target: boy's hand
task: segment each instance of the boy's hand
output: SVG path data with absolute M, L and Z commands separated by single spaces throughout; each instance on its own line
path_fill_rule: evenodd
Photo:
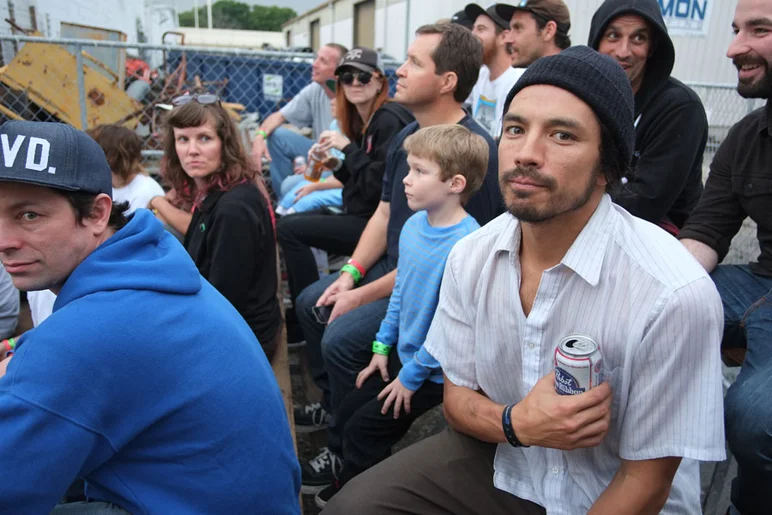
M 401 407 L 404 405 L 404 413 L 410 413 L 410 401 L 415 392 L 405 387 L 397 377 L 393 382 L 386 386 L 378 396 L 378 400 L 386 399 L 380 412 L 385 415 L 393 401 L 394 405 L 394 420 L 399 417 Z
M 383 382 L 389 382 L 389 377 L 387 368 L 388 362 L 388 357 L 380 354 L 373 354 L 370 364 L 358 374 L 356 381 L 356 388 L 360 390 L 364 383 L 371 375 L 377 371 L 380 371 Z

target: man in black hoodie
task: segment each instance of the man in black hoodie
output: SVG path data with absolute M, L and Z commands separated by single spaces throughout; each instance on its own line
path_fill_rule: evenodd
M 656 0 L 605 0 L 593 17 L 588 45 L 600 52 L 611 56 L 623 67 L 631 82 L 635 96 L 636 138 L 632 172 L 627 181 L 613 196 L 613 200 L 634 215 L 659 225 L 676 236 L 702 195 L 702 161 L 708 133 L 708 123 L 703 105 L 694 91 L 670 75 L 675 61 L 675 51 Z

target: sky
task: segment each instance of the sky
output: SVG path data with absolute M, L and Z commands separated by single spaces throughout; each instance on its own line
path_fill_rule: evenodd
M 323 3 L 325 0 L 236 0 L 251 5 L 264 5 L 268 6 L 277 5 L 281 7 L 289 7 L 293 9 L 299 14 L 309 10 Z M 195 0 L 161 0 L 156 2 L 160 4 L 171 5 L 180 12 L 192 9 Z M 198 0 L 199 7 L 206 7 L 206 0 Z M 213 4 L 217 1 L 213 0 Z

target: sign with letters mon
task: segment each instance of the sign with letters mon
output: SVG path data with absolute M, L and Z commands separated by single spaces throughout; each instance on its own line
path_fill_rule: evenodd
M 709 28 L 710 14 L 713 3 L 718 0 L 658 0 L 670 36 L 698 36 L 702 37 L 706 36 Z

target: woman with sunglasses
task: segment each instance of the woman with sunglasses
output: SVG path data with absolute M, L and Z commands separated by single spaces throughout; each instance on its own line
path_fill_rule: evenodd
M 346 159 L 337 161 L 333 175 L 324 181 L 309 184 L 298 190 L 301 197 L 315 191 L 342 188 L 343 214 L 334 215 L 330 210 L 321 209 L 285 216 L 277 222 L 277 236 L 284 252 L 293 303 L 304 288 L 319 279 L 318 270 L 311 247 L 342 255 L 351 255 L 370 217 L 375 211 L 380 199 L 388 149 L 391 141 L 403 128 L 414 120 L 412 114 L 399 104 L 390 101 L 388 94 L 389 84 L 380 58 L 374 50 L 363 47 L 355 47 L 346 54 L 337 68 L 336 115 L 340 131 L 324 131 L 310 153 L 319 152 L 326 161 L 332 148 L 342 151 Z M 287 310 L 288 342 L 303 341 L 293 311 Z
M 269 198 L 260 174 L 247 158 L 235 125 L 215 95 L 180 96 L 173 101 L 175 106 L 167 117 L 164 144 L 166 164 L 165 178 L 179 195 L 195 207 L 183 243 L 202 274 L 239 312 L 255 334 L 269 360 L 273 357 L 282 319 L 277 297 L 277 278 L 276 247 Z

